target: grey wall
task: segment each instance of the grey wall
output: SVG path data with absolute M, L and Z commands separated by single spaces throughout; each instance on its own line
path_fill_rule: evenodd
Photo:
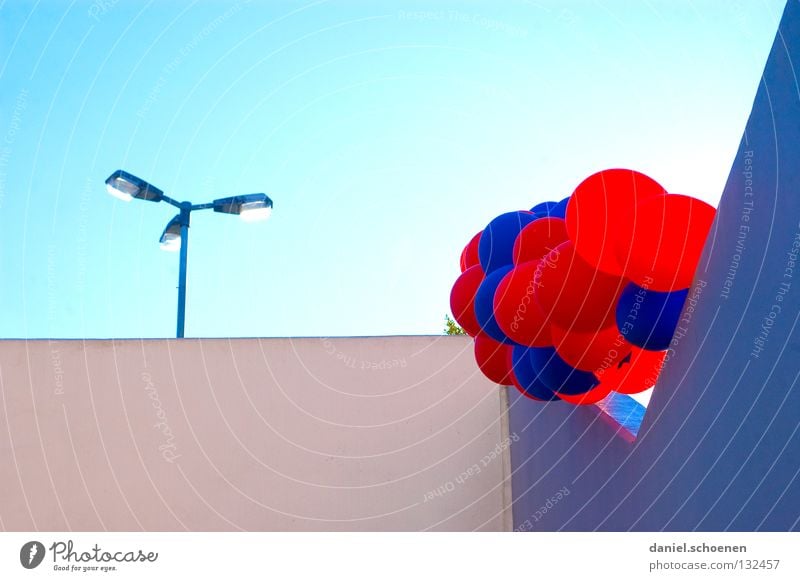
M 515 527 L 527 530 L 797 530 L 800 517 L 800 389 L 797 384 L 800 367 L 800 256 L 793 255 L 800 245 L 800 5 L 793 0 L 788 5 L 766 67 L 694 285 L 699 299 L 691 317 L 688 333 L 679 341 L 655 390 L 637 441 L 631 445 L 617 436 L 595 411 L 559 405 L 542 405 L 512 396 L 509 429 L 521 438 L 512 448 Z

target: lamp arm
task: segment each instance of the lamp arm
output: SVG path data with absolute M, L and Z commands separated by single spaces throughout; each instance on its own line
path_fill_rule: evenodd
M 180 209 L 184 209 L 188 205 L 190 211 L 198 210 L 211 209 L 214 207 L 214 203 L 193 204 L 186 202 L 180 202 L 169 197 L 165 195 L 162 195 L 162 200 Z
M 162 201 L 166 201 L 167 202 L 173 206 L 179 208 L 180 210 L 181 206 L 181 202 L 179 202 L 167 196 L 162 194 L 161 199 Z

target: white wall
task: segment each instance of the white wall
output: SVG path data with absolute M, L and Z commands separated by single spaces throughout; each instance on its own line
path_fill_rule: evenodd
M 471 341 L 463 337 L 391 337 L 387 338 L 94 341 L 0 341 L 0 465 L 4 466 L 0 495 L 0 528 L 7 530 L 503 530 L 511 527 L 504 398 L 502 390 L 483 378 L 472 361 Z

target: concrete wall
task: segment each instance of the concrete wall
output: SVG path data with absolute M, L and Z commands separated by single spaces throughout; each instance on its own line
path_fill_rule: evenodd
M 561 405 L 539 405 L 514 396 L 510 403 L 510 430 L 520 438 L 512 447 L 515 526 L 523 530 L 793 530 L 800 529 L 800 327 L 800 83 L 800 1 L 790 1 L 766 67 L 743 138 L 690 296 L 697 296 L 697 304 L 683 310 L 690 320 L 688 331 L 676 347 L 654 392 L 636 443 L 631 444 L 616 436 L 595 410 L 580 410 Z
M 472 360 L 471 341 L 463 337 L 392 337 L 388 338 L 95 341 L 0 341 L 0 464 L 3 468 L 0 490 L 0 530 L 501 530 L 511 528 L 504 390 L 482 378 Z

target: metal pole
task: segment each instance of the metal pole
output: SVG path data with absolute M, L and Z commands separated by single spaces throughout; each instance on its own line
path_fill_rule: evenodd
M 188 237 L 191 207 L 190 203 L 182 203 L 180 214 L 181 238 L 179 275 L 178 298 L 177 329 L 176 338 L 184 338 L 184 333 L 185 312 L 186 294 L 187 263 L 188 255 Z

